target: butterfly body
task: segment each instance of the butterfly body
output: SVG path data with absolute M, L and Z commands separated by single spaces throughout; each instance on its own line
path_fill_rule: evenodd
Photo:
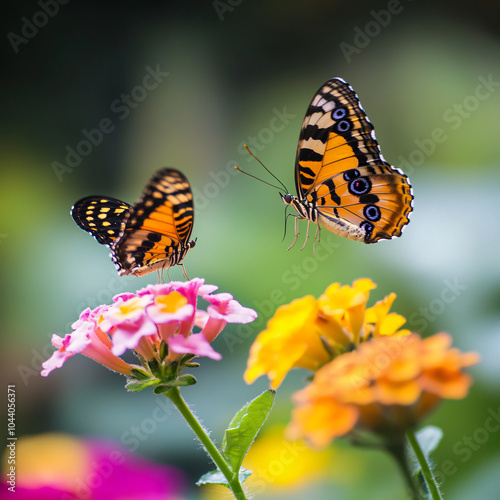
M 348 224 L 339 218 L 326 216 L 320 213 L 317 208 L 314 200 L 310 202 L 307 200 L 302 201 L 295 196 L 289 194 L 281 195 L 284 203 L 293 207 L 297 211 L 296 220 L 306 220 L 313 223 L 318 223 L 325 227 L 334 233 L 351 239 L 363 241 L 364 237 L 364 232 L 360 229 L 352 225 Z
M 188 181 L 182 173 L 173 169 L 165 168 L 158 171 L 151 179 L 138 202 L 134 206 L 113 198 L 97 197 L 88 197 L 78 201 L 72 209 L 71 215 L 80 227 L 94 236 L 98 242 L 110 247 L 112 259 L 120 276 L 127 275 L 142 276 L 156 270 L 167 269 L 175 265 L 182 265 L 182 261 L 189 250 L 195 246 L 195 242 L 189 239 L 192 231 L 194 215 L 193 198 Z
M 382 155 L 371 124 L 359 102 L 357 95 L 347 83 L 337 77 L 326 82 L 314 96 L 308 109 L 301 129 L 295 165 L 296 196 L 289 194 L 281 195 L 284 203 L 295 208 L 297 219 L 305 219 L 313 223 L 318 223 L 334 233 L 344 237 L 369 243 L 400 236 L 404 227 L 409 221 L 413 197 L 408 178 L 399 170 L 387 163 Z M 296 223 L 296 237 L 292 245 L 297 241 L 298 227 Z

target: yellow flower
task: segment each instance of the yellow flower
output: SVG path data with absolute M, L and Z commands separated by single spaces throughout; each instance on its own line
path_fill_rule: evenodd
M 388 313 L 396 297 L 396 293 L 392 293 L 383 299 L 370 308 L 366 309 L 364 329 L 364 341 L 370 337 L 384 336 L 397 334 L 398 335 L 407 335 L 411 332 L 408 330 L 398 330 L 407 321 L 403 316 L 396 313 Z
M 347 329 L 353 342 L 357 343 L 360 331 L 363 325 L 366 305 L 369 298 L 369 292 L 377 286 L 369 279 L 360 279 L 353 282 L 352 287 L 348 286 L 342 286 L 338 283 L 334 283 L 327 288 L 325 292 L 318 300 L 318 305 L 321 311 L 320 318 L 325 320 L 333 327 L 334 339 L 335 340 L 338 325 L 343 330 Z M 328 328 L 323 328 L 322 331 L 326 338 L 330 337 Z
M 256 341 L 251 347 L 247 370 L 244 375 L 245 381 L 250 384 L 258 377 L 267 373 L 273 388 L 277 388 L 289 370 L 295 367 L 300 367 L 315 370 L 328 361 L 329 357 L 316 330 L 315 321 L 318 315 L 318 306 L 315 299 L 311 296 L 306 296 L 287 305 L 280 306 L 273 317 L 268 323 L 267 329 L 260 333 Z
M 324 478 L 330 471 L 333 457 L 331 450 L 324 450 L 318 453 L 312 450 L 302 441 L 287 441 L 284 436 L 284 427 L 275 425 L 262 434 L 253 445 L 244 461 L 243 466 L 253 472 L 245 485 L 253 495 L 259 495 L 270 490 L 288 491 L 302 487 Z
M 316 371 L 336 356 L 354 349 L 358 344 L 374 337 L 392 335 L 407 335 L 410 331 L 398 329 L 405 321 L 403 316 L 388 312 L 396 296 L 392 294 L 370 308 L 366 308 L 370 291 L 377 286 L 369 279 L 359 279 L 350 286 L 342 286 L 338 283 L 332 283 L 317 300 L 309 295 L 278 308 L 275 314 L 268 322 L 267 329 L 260 333 L 251 348 L 247 369 L 244 376 L 246 382 L 251 383 L 262 375 L 267 374 L 271 382 L 271 388 L 277 388 L 290 369 L 298 367 Z
M 325 446 L 335 438 L 359 430 L 372 431 L 383 437 L 400 434 L 413 427 L 442 399 L 461 399 L 465 397 L 471 384 L 471 377 L 463 372 L 463 368 L 476 364 L 479 360 L 477 353 L 463 353 L 450 347 L 452 338 L 444 332 L 425 339 L 415 334 L 406 336 L 376 337 L 370 342 L 363 342 L 357 350 L 338 357 L 316 372 L 313 382 L 294 396 L 296 408 L 293 412 L 293 419 L 288 431 L 290 436 L 307 438 L 314 446 Z

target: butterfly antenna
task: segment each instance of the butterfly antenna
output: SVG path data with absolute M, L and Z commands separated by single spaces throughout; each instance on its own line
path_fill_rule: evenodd
M 269 174 L 278 181 L 279 185 L 280 183 L 283 189 L 284 189 L 285 193 L 289 193 L 286 187 L 275 174 L 272 173 L 250 150 L 247 145 L 244 145 L 244 147 L 253 158 L 258 161 Z M 281 191 L 281 188 L 268 182 L 264 181 L 264 180 L 259 178 L 244 171 L 237 166 L 235 166 L 236 169 L 241 172 L 260 181 L 277 189 Z

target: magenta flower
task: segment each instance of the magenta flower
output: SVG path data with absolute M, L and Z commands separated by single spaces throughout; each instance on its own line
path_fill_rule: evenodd
M 43 365 L 42 375 L 46 376 L 53 370 L 62 366 L 65 361 L 77 353 L 83 354 L 113 370 L 149 384 L 165 384 L 165 377 L 174 380 L 193 356 L 207 357 L 218 360 L 222 357 L 210 345 L 227 323 L 249 323 L 257 317 L 256 312 L 240 305 L 228 292 L 211 295 L 218 288 L 213 285 L 205 285 L 203 279 L 197 278 L 187 282 L 172 282 L 165 284 L 149 285 L 135 293 L 124 293 L 114 297 L 113 304 L 100 306 L 94 310 L 86 309 L 72 326 L 73 332 L 63 338 L 53 335 L 52 343 L 58 350 Z M 142 365 L 132 365 L 119 358 L 128 350 L 133 350 Z M 209 302 L 207 310 L 198 308 L 198 296 Z M 196 327 L 202 331 L 193 331 Z
M 158 464 L 134 454 L 120 444 L 109 441 L 84 440 L 61 434 L 47 434 L 20 438 L 18 445 L 20 452 L 18 460 L 19 464 L 16 477 L 15 494 L 11 497 L 20 500 L 40 500 L 83 499 L 102 500 L 125 499 L 147 499 L 180 500 L 186 490 L 186 477 L 182 471 L 174 467 Z M 8 483 L 1 482 L 0 487 L 0 497 L 9 498 Z

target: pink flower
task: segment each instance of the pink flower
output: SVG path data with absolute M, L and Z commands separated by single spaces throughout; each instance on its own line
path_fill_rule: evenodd
M 150 318 L 158 324 L 162 326 L 160 333 L 161 338 L 166 341 L 175 334 L 176 330 L 178 329 L 189 334 L 192 328 L 193 317 L 195 312 L 195 305 L 188 303 L 188 299 L 183 295 L 175 290 L 165 295 L 159 295 L 154 298 L 154 303 L 147 308 L 147 313 Z
M 217 286 L 205 284 L 203 279 L 196 278 L 187 282 L 172 282 L 165 284 L 149 285 L 135 293 L 123 293 L 114 297 L 112 305 L 102 305 L 93 310 L 86 309 L 72 326 L 73 332 L 62 338 L 54 334 L 52 342 L 58 350 L 44 363 L 42 375 L 46 376 L 53 370 L 62 366 L 65 361 L 77 353 L 81 353 L 118 372 L 131 375 L 133 367 L 141 370 L 144 381 L 145 369 L 153 380 L 171 372 L 154 368 L 162 364 L 170 364 L 178 361 L 185 354 L 208 357 L 217 360 L 221 359 L 221 355 L 215 351 L 210 344 L 228 323 L 247 323 L 254 320 L 257 315 L 253 310 L 242 306 L 228 293 L 211 294 L 217 290 Z M 127 364 L 120 358 L 127 350 L 135 350 L 143 367 Z M 206 310 L 197 308 L 198 297 L 203 297 L 209 304 Z M 195 326 L 203 331 L 194 332 Z
M 173 282 L 165 283 L 153 285 L 148 285 L 144 288 L 137 291 L 136 295 L 140 297 L 145 296 L 150 296 L 155 297 L 161 295 L 166 295 L 170 293 L 170 292 L 174 290 L 172 286 Z
M 174 353 L 188 353 L 195 354 L 198 356 L 208 357 L 215 360 L 219 360 L 223 357 L 212 348 L 210 344 L 203 333 L 196 334 L 193 334 L 186 338 L 179 334 L 174 336 L 169 339 L 169 346 Z
M 236 300 L 234 300 L 232 295 L 228 293 L 221 293 L 214 295 L 206 295 L 202 297 L 210 303 L 207 309 L 209 317 L 203 329 L 203 332 L 210 343 L 218 336 L 227 323 L 248 323 L 254 321 L 258 314 L 252 309 L 241 306 Z
M 101 329 L 111 335 L 113 343 L 112 352 L 117 356 L 121 355 L 128 349 L 135 349 L 142 337 L 157 334 L 157 327 L 146 313 L 146 307 L 152 303 L 152 297 L 148 296 L 138 297 L 134 296 L 123 302 L 117 301 L 102 314 L 104 319 L 101 324 Z
M 57 349 L 49 359 L 42 364 L 43 369 L 40 375 L 47 376 L 53 370 L 62 366 L 66 360 L 70 358 L 74 355 L 80 353 L 92 359 L 117 372 L 129 375 L 131 372 L 131 366 L 120 358 L 113 354 L 111 350 L 111 342 L 108 336 L 102 332 L 99 326 L 97 317 L 99 312 L 103 311 L 108 306 L 100 306 L 92 311 L 88 308 L 82 312 L 79 319 L 73 325 L 74 331 L 63 338 L 53 334 L 52 343 Z

